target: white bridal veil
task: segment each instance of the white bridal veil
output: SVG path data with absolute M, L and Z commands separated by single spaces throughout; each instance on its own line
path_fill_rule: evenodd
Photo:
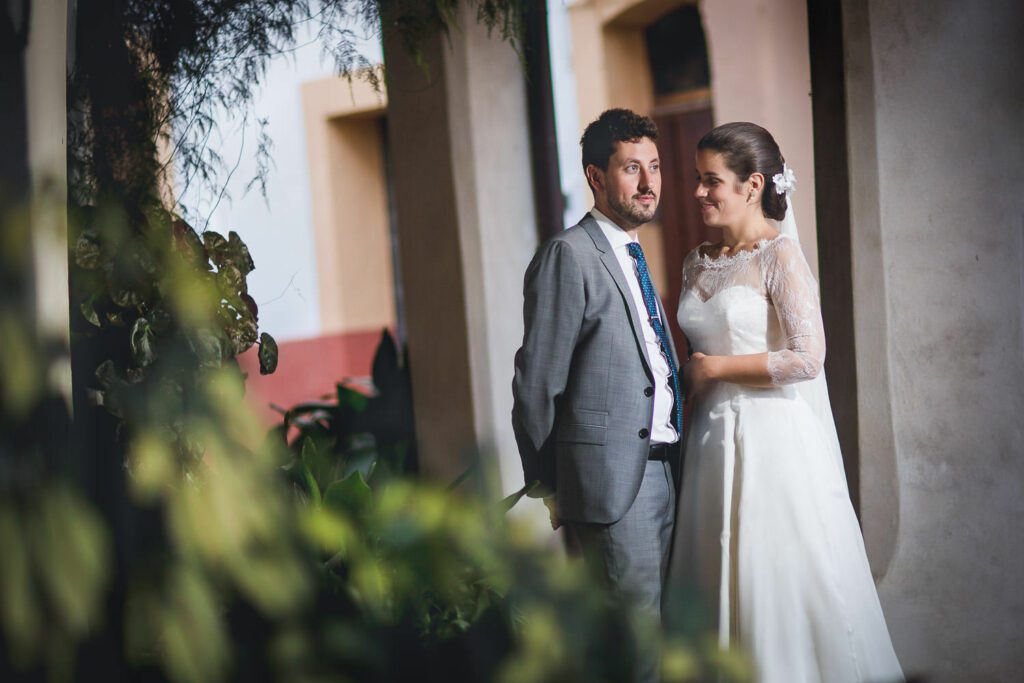
M 797 391 L 812 408 L 820 423 L 826 443 L 830 449 L 832 458 L 843 475 L 842 480 L 846 481 L 845 470 L 830 402 L 824 368 L 814 379 L 794 384 Z M 787 209 L 782 221 L 768 220 L 782 234 L 790 237 L 799 243 L 799 239 L 792 196 L 796 185 L 796 179 L 792 170 L 785 165 L 783 172 L 773 177 L 775 191 L 780 194 L 785 193 L 787 200 Z

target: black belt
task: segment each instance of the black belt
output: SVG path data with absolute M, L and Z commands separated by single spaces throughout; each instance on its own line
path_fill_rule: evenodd
M 674 450 L 678 444 L 676 443 L 668 444 L 660 443 L 650 445 L 648 460 L 651 461 L 659 461 L 661 462 L 668 461 Z

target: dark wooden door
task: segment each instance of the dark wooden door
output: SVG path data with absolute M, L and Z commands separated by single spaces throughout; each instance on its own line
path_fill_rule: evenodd
M 667 291 L 661 293 L 677 348 L 681 356 L 685 357 L 687 345 L 676 319 L 682 280 L 681 273 L 683 260 L 687 253 L 704 241 L 718 241 L 719 235 L 704 225 L 694 193 L 696 188 L 695 153 L 698 140 L 713 127 L 712 114 L 709 102 L 655 109 L 652 115 L 659 129 L 658 149 L 661 161 L 662 191 L 660 202 L 660 219 L 663 237 L 663 249 L 667 278 Z

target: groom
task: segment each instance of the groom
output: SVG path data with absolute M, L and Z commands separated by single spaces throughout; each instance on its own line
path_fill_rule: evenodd
M 656 127 L 652 120 L 623 109 L 611 109 L 588 126 L 581 140 L 583 168 L 594 197 L 594 208 L 579 223 L 543 244 L 527 269 L 524 288 L 524 341 L 515 358 L 513 424 L 527 482 L 538 480 L 555 529 L 562 525 L 615 591 L 630 597 L 638 607 L 658 616 L 673 527 L 675 499 L 670 463 L 678 457 L 682 422 L 682 398 L 674 346 L 637 237 L 637 229 L 654 218 L 661 189 Z

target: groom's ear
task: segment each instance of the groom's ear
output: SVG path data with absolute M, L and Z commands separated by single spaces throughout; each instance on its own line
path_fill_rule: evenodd
M 596 193 L 598 189 L 604 189 L 604 171 L 595 165 L 590 163 L 585 169 L 585 173 L 588 183 L 592 192 Z

